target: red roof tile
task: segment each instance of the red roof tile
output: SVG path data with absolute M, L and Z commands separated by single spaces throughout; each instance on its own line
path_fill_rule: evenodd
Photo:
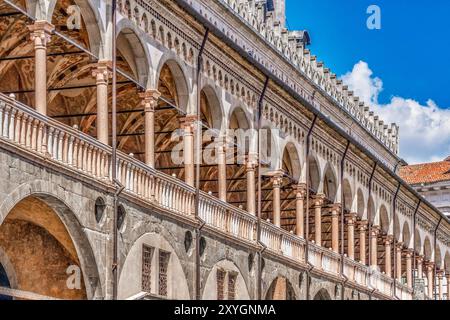
M 428 163 L 407 166 L 401 167 L 399 174 L 401 178 L 410 184 L 430 183 L 443 181 L 450 180 L 450 157 L 445 160 L 440 162 Z

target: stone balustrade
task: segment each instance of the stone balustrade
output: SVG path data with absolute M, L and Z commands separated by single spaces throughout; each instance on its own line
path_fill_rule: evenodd
M 49 118 L 7 96 L 0 94 L 0 138 L 3 144 L 47 161 L 49 167 L 57 166 L 81 174 L 85 177 L 113 186 L 111 159 L 112 151 L 110 147 L 79 131 Z M 126 194 L 175 215 L 195 221 L 195 189 L 178 179 L 151 168 L 133 157 L 117 151 L 117 178 L 119 183 L 123 185 Z M 199 216 L 210 229 L 218 231 L 239 241 L 244 241 L 256 244 L 257 218 L 243 210 L 226 203 L 200 190 Z M 299 263 L 305 263 L 306 241 L 266 221 L 261 221 L 260 239 L 270 253 L 282 256 Z M 310 242 L 309 247 L 309 261 L 316 269 L 333 276 L 339 276 L 341 255 Z M 349 281 L 367 287 L 368 267 L 345 257 L 344 262 L 344 272 Z M 383 294 L 391 296 L 392 279 L 380 274 L 375 286 Z M 399 283 L 397 296 L 411 300 L 412 291 Z

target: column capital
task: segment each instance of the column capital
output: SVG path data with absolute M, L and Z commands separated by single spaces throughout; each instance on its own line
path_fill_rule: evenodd
M 336 203 L 332 205 L 330 210 L 331 210 L 332 215 L 338 215 L 340 212 L 342 205 L 340 203 Z
M 375 237 L 378 236 L 379 232 L 380 234 L 381 228 L 378 226 L 372 226 L 371 229 L 371 236 Z
M 34 24 L 28 25 L 28 30 L 29 30 L 31 34 L 30 35 L 31 40 L 35 42 L 35 46 L 39 46 L 44 47 L 46 46 L 50 39 L 51 35 L 55 28 L 55 26 L 49 22 L 45 20 L 39 20 L 32 23 Z
M 139 96 L 142 100 L 143 105 L 144 103 L 144 111 L 147 112 L 152 112 L 154 111 L 159 99 L 161 95 L 161 94 L 158 90 L 154 89 L 148 89 L 143 92 L 139 93 Z
M 258 165 L 258 155 L 252 153 L 245 156 L 245 162 L 246 170 L 249 171 L 255 171 Z
M 441 269 L 438 269 L 436 272 L 436 274 L 439 279 L 443 279 L 444 277 L 445 271 Z
M 405 254 L 406 257 L 408 258 L 412 258 L 412 257 L 414 253 L 414 249 L 411 248 L 407 248 L 403 250 Z
M 435 270 L 434 269 L 434 264 L 435 266 L 434 262 L 428 261 L 426 261 L 424 265 L 426 270 L 429 271 Z
M 323 205 L 325 199 L 325 195 L 323 194 L 318 194 L 313 196 L 312 197 L 313 204 L 315 207 L 319 207 Z
M 196 115 L 184 115 L 186 116 L 181 116 L 178 118 L 181 127 L 189 127 L 193 128 L 195 123 L 198 119 L 198 116 Z
M 296 191 L 296 196 L 297 200 L 300 200 L 305 198 L 307 192 L 306 187 L 307 189 L 306 183 L 298 183 L 298 184 L 295 189 Z
M 349 213 L 345 215 L 347 224 L 350 225 L 354 226 L 356 222 L 357 216 L 358 216 L 357 213 L 351 213 L 353 212 Z
M 97 63 L 92 65 L 92 76 L 97 79 L 96 80 L 97 84 L 102 83 L 107 83 L 108 79 L 112 77 L 111 66 L 111 61 L 103 60 L 104 61 L 100 61 Z
M 422 255 L 418 255 L 417 254 L 416 259 L 418 263 L 423 263 L 424 261 L 424 256 Z
M 282 182 L 282 178 L 284 177 L 285 172 L 282 170 L 276 170 L 269 173 L 268 174 L 271 178 L 271 180 L 273 184 L 274 187 L 281 187 Z
M 393 241 L 393 236 L 391 235 L 385 235 L 387 236 L 383 236 L 383 243 L 386 245 L 391 245 Z
M 396 245 L 396 250 L 398 250 L 402 251 L 403 249 L 403 242 L 397 242 Z
M 366 220 L 362 220 L 358 222 L 358 229 L 361 231 L 366 231 L 368 226 L 368 221 Z

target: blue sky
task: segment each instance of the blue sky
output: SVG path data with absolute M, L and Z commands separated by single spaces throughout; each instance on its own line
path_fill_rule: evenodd
M 411 163 L 441 160 L 450 153 L 450 0 L 431 0 L 427 1 L 409 0 L 286 0 L 287 16 L 289 29 L 305 29 L 309 31 L 312 42 L 310 49 L 328 67 L 339 76 L 343 76 L 353 90 L 367 101 L 375 105 L 375 111 L 389 121 L 394 121 L 400 125 L 401 135 L 400 155 Z M 366 26 L 368 15 L 365 10 L 373 3 L 381 8 L 381 30 L 369 30 Z

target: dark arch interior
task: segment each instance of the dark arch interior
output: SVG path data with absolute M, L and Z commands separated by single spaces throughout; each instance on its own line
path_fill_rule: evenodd
M 0 287 L 4 287 L 9 288 L 11 287 L 8 277 L 4 268 L 2 264 L 0 262 Z M 12 298 L 8 296 L 5 296 L 0 294 L 0 300 L 12 300 Z
M 272 283 L 266 295 L 266 300 L 296 300 L 295 292 L 292 285 L 287 278 L 283 277 L 277 277 Z
M 45 201 L 38 197 L 31 196 L 24 199 L 14 206 L 0 226 L 0 246 L 15 273 L 15 289 L 26 291 L 50 297 L 64 299 L 87 299 L 81 267 L 77 252 L 70 236 L 65 226 L 55 211 Z M 68 286 L 70 273 L 68 273 L 69 267 L 78 269 L 79 280 L 72 288 Z M 1 267 L 0 274 L 0 285 L 10 287 L 11 283 L 6 274 L 4 266 Z

